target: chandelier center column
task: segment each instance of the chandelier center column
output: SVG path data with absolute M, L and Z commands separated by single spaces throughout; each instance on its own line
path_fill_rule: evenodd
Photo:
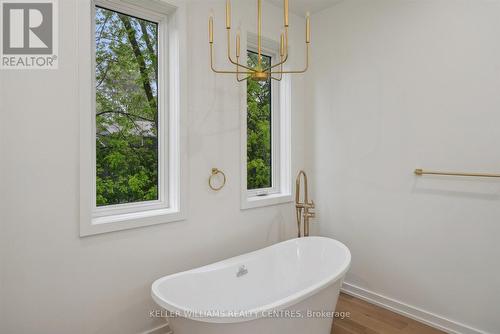
M 259 65 L 262 65 L 262 0 L 258 0 L 258 61 Z

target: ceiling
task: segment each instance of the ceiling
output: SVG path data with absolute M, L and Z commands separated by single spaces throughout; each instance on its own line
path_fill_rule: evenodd
M 313 13 L 318 12 L 334 5 L 343 0 L 289 0 L 290 10 L 299 15 L 302 16 L 307 12 Z M 270 2 L 278 6 L 282 7 L 284 0 L 267 0 Z

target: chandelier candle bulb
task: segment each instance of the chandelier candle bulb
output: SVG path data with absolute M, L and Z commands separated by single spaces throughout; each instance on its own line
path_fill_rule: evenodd
M 240 33 L 238 30 L 236 37 L 236 57 L 239 58 L 241 54 L 241 50 L 240 43 L 241 45 L 240 37 Z
M 226 29 L 231 29 L 231 5 L 230 0 L 227 0 L 226 3 Z
M 311 14 L 307 13 L 306 18 L 306 43 L 308 43 L 309 44 L 311 40 L 311 36 L 310 21 L 310 15 Z
M 210 16 L 209 19 L 209 43 L 212 44 L 213 44 L 214 39 L 213 26 L 213 16 Z
M 284 25 L 285 27 L 289 27 L 289 0 L 284 0 Z

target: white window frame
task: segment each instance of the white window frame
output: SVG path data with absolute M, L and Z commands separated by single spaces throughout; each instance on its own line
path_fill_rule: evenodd
M 242 160 L 241 158 L 242 171 L 241 190 L 242 188 L 241 201 L 241 205 L 242 209 L 249 209 L 266 206 L 288 203 L 292 201 L 291 170 L 291 109 L 290 100 L 291 96 L 290 87 L 290 76 L 284 75 L 282 81 L 278 81 L 272 80 L 271 87 L 271 113 L 272 181 L 272 187 L 260 189 L 248 189 L 247 184 L 247 94 L 247 86 L 244 84 L 244 101 L 241 134 L 242 132 L 241 144 Z M 279 62 L 279 43 L 265 38 L 262 39 L 262 53 L 267 56 L 271 56 L 272 63 Z M 247 33 L 247 45 L 246 49 L 257 53 L 257 36 L 252 33 Z
M 185 176 L 180 170 L 186 159 L 185 154 L 184 130 L 181 126 L 185 105 L 185 89 L 181 87 L 185 64 L 185 18 L 185 8 L 174 0 L 172 4 L 151 0 L 84 0 L 80 9 L 79 77 L 80 83 L 80 156 L 81 161 L 80 182 L 80 236 L 86 236 L 176 221 L 184 219 L 184 210 L 185 194 L 184 190 Z M 158 183 L 158 200 L 152 201 L 96 207 L 96 164 L 95 69 L 95 10 L 96 6 L 154 22 L 158 24 L 158 92 L 158 116 L 159 120 L 158 149 L 159 176 Z

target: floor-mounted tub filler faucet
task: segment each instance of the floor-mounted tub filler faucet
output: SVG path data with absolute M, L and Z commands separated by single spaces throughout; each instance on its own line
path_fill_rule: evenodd
M 298 229 L 298 237 L 309 237 L 309 229 L 310 219 L 315 217 L 315 212 L 313 211 L 315 207 L 314 201 L 309 201 L 308 186 L 308 182 L 306 173 L 302 169 L 298 175 L 296 181 L 296 213 Z M 303 202 L 300 202 L 301 182 L 302 177 L 303 178 L 304 190 L 304 195 Z M 303 229 L 303 233 L 301 233 L 302 227 Z

